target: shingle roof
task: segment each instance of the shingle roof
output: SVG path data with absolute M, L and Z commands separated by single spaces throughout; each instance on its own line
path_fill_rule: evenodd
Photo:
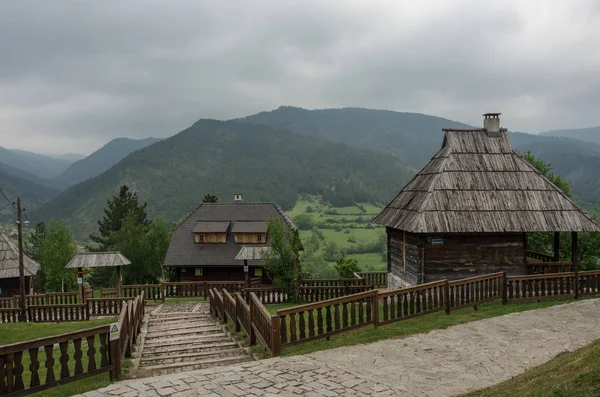
M 131 264 L 131 261 L 119 252 L 86 252 L 82 253 L 79 253 L 73 257 L 69 263 L 64 267 L 69 268 L 80 268 L 78 267 L 86 268 L 109 267 L 125 266 Z
M 265 251 L 269 251 L 270 247 L 266 245 L 259 246 L 242 246 L 235 259 L 238 260 L 262 260 L 262 256 Z
M 196 223 L 193 229 L 193 233 L 226 233 L 228 229 L 231 222 L 227 221 L 228 222 L 214 222 L 200 221 Z
M 268 228 L 267 222 L 236 222 L 233 227 L 231 231 L 233 233 L 266 233 Z
M 234 228 L 238 223 L 257 222 L 264 223 L 273 217 L 281 217 L 292 229 L 296 228 L 292 221 L 279 206 L 273 203 L 203 203 L 193 212 L 174 230 L 163 266 L 168 267 L 226 266 L 243 266 L 243 262 L 235 259 L 243 245 L 235 243 L 233 233 L 228 233 L 226 244 L 194 244 L 193 229 L 198 222 L 219 222 L 228 221 L 234 223 Z M 251 266 L 260 265 L 260 260 L 251 260 L 247 263 Z M 271 239 L 267 235 L 267 245 Z
M 0 279 L 20 277 L 19 270 L 19 253 L 18 248 L 9 238 L 4 231 L 0 230 Z M 24 270 L 24 274 L 26 277 L 33 276 L 37 273 L 40 265 L 26 255 L 23 255 Z
M 506 130 L 500 130 L 500 137 L 488 137 L 484 129 L 462 130 L 449 130 L 445 130 L 443 147 L 421 171 L 410 181 L 393 201 L 375 218 L 374 222 L 389 227 L 414 233 L 470 233 L 493 232 L 548 232 L 552 231 L 573 232 L 600 232 L 600 226 L 593 220 L 576 204 L 516 152 L 512 149 Z

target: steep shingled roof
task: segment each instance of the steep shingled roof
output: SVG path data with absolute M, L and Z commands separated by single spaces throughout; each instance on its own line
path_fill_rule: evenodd
M 461 130 L 446 129 L 443 147 L 419 173 L 411 180 L 391 203 L 374 219 L 374 223 L 413 233 L 549 232 L 600 232 L 600 226 L 560 190 L 517 153 L 513 149 L 509 141 L 507 131 L 502 128 L 498 137 L 488 136 L 485 129 Z
M 4 231 L 0 230 L 0 279 L 7 278 L 16 278 L 20 277 L 19 272 L 19 253 L 18 248 L 9 238 Z M 37 262 L 25 255 L 23 256 L 24 264 L 24 277 L 35 276 L 40 266 Z
M 203 203 L 193 212 L 174 230 L 163 266 L 168 267 L 230 266 L 243 266 L 243 262 L 235 259 L 244 245 L 235 243 L 232 231 L 238 223 L 244 223 L 238 227 L 243 229 L 253 222 L 266 222 L 271 217 L 281 217 L 291 228 L 296 229 L 292 221 L 278 205 L 271 203 Z M 206 244 L 195 244 L 193 232 L 195 225 L 199 222 L 230 222 L 226 243 Z M 261 260 L 249 260 L 248 265 L 253 266 L 260 265 Z M 267 236 L 267 245 L 271 237 Z
M 89 252 L 79 253 L 73 257 L 69 263 L 64 267 L 69 268 L 87 268 L 110 267 L 114 267 L 123 266 L 131 264 L 131 261 L 124 256 L 121 252 L 115 251 L 113 252 Z

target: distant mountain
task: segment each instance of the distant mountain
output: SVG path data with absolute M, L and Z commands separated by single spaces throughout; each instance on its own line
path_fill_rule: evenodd
M 32 182 L 38 185 L 56 190 L 60 190 L 60 187 L 58 183 L 52 180 L 41 178 L 37 176 L 7 164 L 1 163 L 0 161 L 0 171 L 5 173 L 19 178 L 25 180 Z
M 357 108 L 310 110 L 285 106 L 269 112 L 263 112 L 233 121 L 257 123 L 286 128 L 301 134 L 318 137 L 338 142 L 343 142 L 359 147 L 377 150 L 397 155 L 410 166 L 419 169 L 441 148 L 443 137 L 442 128 L 473 128 L 472 126 L 446 119 L 429 115 Z M 600 180 L 597 176 L 600 162 L 600 145 L 591 144 L 574 139 L 518 133 L 512 133 L 511 138 L 514 149 L 523 152 L 529 151 L 553 164 L 555 173 L 572 180 L 574 191 L 578 198 L 587 203 L 593 203 L 600 199 Z M 395 187 L 399 190 L 404 186 L 399 185 Z
M 415 171 L 402 163 L 397 157 L 292 133 L 286 130 L 267 126 L 210 120 L 201 120 L 179 134 L 133 153 L 101 175 L 70 188 L 54 199 L 40 207 L 29 217 L 37 219 L 65 218 L 79 238 L 97 230 L 96 220 L 100 219 L 107 199 L 118 193 L 119 185 L 125 183 L 138 193 L 142 200 L 147 200 L 150 216 L 159 214 L 169 221 L 179 220 L 196 207 L 207 193 L 216 194 L 222 202 L 232 201 L 234 192 L 242 192 L 246 201 L 274 201 L 286 208 L 291 208 L 301 193 L 318 194 L 328 201 L 337 204 L 352 204 L 356 202 L 386 203 L 406 183 Z
M 83 159 L 75 162 L 60 175 L 55 180 L 64 186 L 71 186 L 96 176 L 107 170 L 131 153 L 160 141 L 160 139 L 150 138 L 136 140 L 125 138 L 118 138 L 111 141 L 93 153 Z
M 53 155 L 49 155 L 49 157 L 55 158 L 55 159 L 67 161 L 67 162 L 72 163 L 78 161 L 87 157 L 86 155 L 74 153 L 66 153 L 68 154 Z
M 21 150 L 13 149 L 7 149 L 0 146 L 0 162 L 22 170 L 41 178 L 51 179 L 63 173 L 71 163 L 70 161 L 56 159 L 48 156 Z
M 541 133 L 540 135 L 547 136 L 572 138 L 594 143 L 600 145 L 600 126 L 596 127 L 587 128 L 579 129 L 575 129 L 555 130 Z
M 22 198 L 22 207 L 26 209 L 28 214 L 41 204 L 56 196 L 59 192 L 57 190 L 37 184 L 29 180 L 20 177 L 6 171 L 6 167 L 0 165 L 0 187 L 11 201 L 16 200 L 17 196 Z M 0 197 L 0 219 L 5 220 L 14 219 L 14 210 L 3 197 Z
M 408 164 L 418 167 L 425 165 L 433 154 L 441 148 L 443 137 L 442 128 L 472 128 L 471 126 L 444 118 L 422 114 L 358 108 L 353 108 L 310 110 L 287 106 L 282 106 L 275 110 L 260 113 L 239 119 L 233 120 L 237 122 L 246 122 L 269 125 L 288 129 L 297 133 L 337 142 L 341 142 L 364 148 L 395 154 Z

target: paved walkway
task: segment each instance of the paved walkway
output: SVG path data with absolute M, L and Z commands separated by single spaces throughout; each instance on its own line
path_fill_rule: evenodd
M 542 364 L 561 352 L 571 351 L 600 338 L 600 300 L 586 300 L 580 302 L 482 320 L 400 339 L 386 340 L 370 344 L 339 348 L 296 357 L 278 358 L 151 378 L 124 381 L 85 395 L 95 397 L 110 396 L 298 396 L 454 396 L 498 383 L 523 372 L 528 368 Z

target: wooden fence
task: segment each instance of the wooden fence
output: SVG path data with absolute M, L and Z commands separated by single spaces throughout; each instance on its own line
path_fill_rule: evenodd
M 355 272 L 354 275 L 356 278 L 360 278 L 364 280 L 364 285 L 372 285 L 378 288 L 387 287 L 387 281 L 388 273 L 385 271 L 373 271 L 371 272 Z
M 346 285 L 344 286 L 302 286 L 298 288 L 298 300 L 309 303 L 322 301 L 341 297 L 361 292 L 373 290 L 375 288 L 370 285 Z M 291 301 L 290 297 L 275 286 L 251 288 L 244 288 L 243 292 L 247 303 L 250 301 L 250 293 L 254 293 L 263 304 L 279 304 L 286 303 Z
M 527 269 L 527 274 L 540 274 L 559 273 L 570 272 L 574 271 L 574 267 L 572 262 L 565 261 L 561 262 L 557 262 L 543 261 L 545 262 L 531 263 L 527 263 L 526 267 Z
M 277 310 L 276 314 L 270 314 L 264 303 L 283 303 L 288 301 L 277 288 L 263 288 L 247 290 L 247 301 L 240 293 L 230 294 L 226 289 L 209 291 L 211 313 L 225 322 L 231 322 L 238 332 L 243 330 L 249 337 L 251 345 L 260 343 L 271 356 L 278 356 L 282 347 L 303 343 L 345 332 L 360 327 L 372 325 L 376 327 L 444 310 L 448 314 L 457 309 L 497 300 L 504 304 L 513 301 L 551 299 L 600 294 L 600 271 L 577 272 L 519 276 L 506 276 L 505 272 L 452 281 L 443 280 L 382 293 L 375 289 L 293 307 Z M 340 289 L 340 286 L 324 286 L 319 288 Z
M 0 346 L 0 395 L 10 397 L 22 396 L 42 391 L 56 386 L 109 372 L 111 380 L 121 380 L 122 358 L 131 356 L 131 347 L 135 342 L 140 331 L 144 310 L 145 299 L 143 293 L 123 304 L 120 311 L 119 322 L 120 333 L 114 334 L 117 338 L 111 337 L 111 325 L 107 325 L 40 339 Z M 30 308 L 35 311 L 38 306 L 32 305 Z

